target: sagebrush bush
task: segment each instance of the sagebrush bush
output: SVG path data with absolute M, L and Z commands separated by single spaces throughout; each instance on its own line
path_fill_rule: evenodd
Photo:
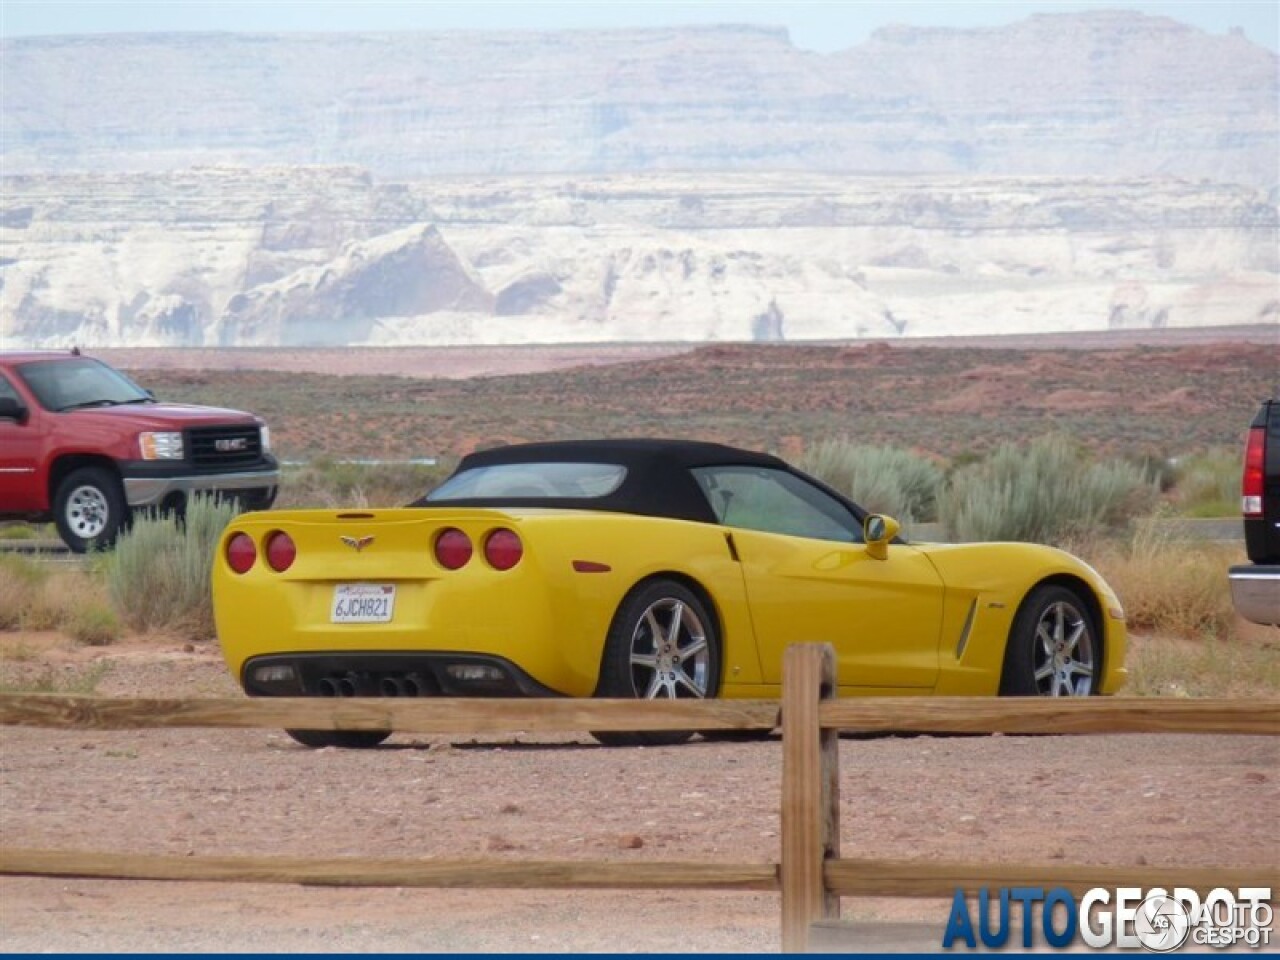
M 1102 531 L 1122 529 L 1129 517 L 1150 511 L 1158 495 L 1157 488 L 1140 466 L 1117 460 L 1093 463 L 1081 446 L 1068 438 L 1057 434 L 1038 438 L 1025 448 L 1005 443 L 984 460 L 955 471 L 950 486 L 939 500 L 940 517 L 952 539 L 963 541 L 1024 541 L 1056 543 L 1087 538 Z
M 221 532 L 236 514 L 235 506 L 212 498 L 196 497 L 189 502 L 183 521 L 171 515 L 138 517 L 102 562 L 110 600 L 117 613 L 132 630 L 183 632 L 198 638 L 212 637 L 214 633 L 210 587 L 210 576 L 215 549 Z
M 76 642 L 88 646 L 107 646 L 120 639 L 123 633 L 123 627 L 115 612 L 108 606 L 100 603 L 82 605 L 76 608 L 63 628 Z
M 800 469 L 822 480 L 870 511 L 891 515 L 905 523 L 934 521 L 937 516 L 937 501 L 944 482 L 944 472 L 937 464 L 921 456 L 896 448 L 856 444 L 846 439 L 821 441 L 807 448 L 796 463 Z
M 281 486 L 280 496 L 275 506 L 279 508 L 332 507 L 389 507 L 402 506 L 419 498 L 443 481 L 453 469 L 454 462 L 442 462 L 435 464 L 338 462 L 323 457 L 300 467 L 287 467 Z
M 1208 449 L 1179 461 L 1174 470 L 1174 491 L 1178 505 L 1184 513 L 1200 516 L 1234 516 L 1239 513 L 1242 466 L 1241 451 L 1219 447 Z

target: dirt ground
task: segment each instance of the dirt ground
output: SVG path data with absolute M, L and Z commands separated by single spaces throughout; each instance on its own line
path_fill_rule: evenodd
M 0 843 L 7 847 L 166 854 L 553 859 L 775 861 L 779 858 L 780 742 L 707 743 L 661 748 L 602 748 L 586 736 L 507 735 L 487 738 L 397 735 L 374 751 L 306 750 L 277 731 L 178 730 L 87 732 L 0 727 Z M 844 856 L 1101 864 L 1273 866 L 1280 861 L 1280 744 L 1273 738 L 1155 736 L 886 738 L 841 740 L 841 833 Z M 764 893 L 346 890 L 274 885 L 0 878 L 0 951 L 338 952 L 375 951 L 772 952 L 779 947 L 779 898 Z M 79 677 L 97 677 L 96 693 L 113 696 L 237 696 L 214 645 L 150 638 L 101 649 L 78 648 L 56 637 L 1 635 L 0 684 L 75 689 Z M 948 905 L 939 901 L 844 900 L 845 917 L 923 920 L 945 926 Z

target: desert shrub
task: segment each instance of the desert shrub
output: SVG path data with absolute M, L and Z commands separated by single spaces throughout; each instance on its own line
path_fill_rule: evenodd
M 1061 435 L 1047 435 L 1024 447 L 1004 443 L 986 459 L 957 471 L 939 503 L 940 516 L 951 538 L 962 541 L 1008 540 L 1060 543 L 1123 527 L 1130 516 L 1145 514 L 1154 504 L 1158 492 L 1141 467 L 1120 460 L 1092 462 L 1080 445 Z
M 321 458 L 300 466 L 286 467 L 276 507 L 385 507 L 402 506 L 420 497 L 439 484 L 453 469 L 453 463 L 443 461 L 433 464 L 404 462 L 400 463 L 364 463 Z
M 108 592 L 114 610 L 131 629 L 142 632 L 157 630 L 189 633 L 196 637 L 211 637 L 214 632 L 210 586 L 212 561 L 220 534 L 236 513 L 234 506 L 212 498 L 196 497 L 189 502 L 183 520 L 170 515 L 139 517 L 118 541 L 114 550 L 101 559 Z
M 106 646 L 119 640 L 123 632 L 123 627 L 115 612 L 108 606 L 100 602 L 80 606 L 73 611 L 63 628 L 77 643 L 88 646 Z
M 889 514 L 905 523 L 936 520 L 937 500 L 945 478 L 942 469 L 931 460 L 897 448 L 855 444 L 846 439 L 821 441 L 807 448 L 797 462 L 799 468 L 827 483 L 870 511 Z
M 1174 474 L 1174 490 L 1176 501 L 1183 513 L 1198 516 L 1236 516 L 1240 509 L 1240 491 L 1242 467 L 1241 453 L 1237 450 L 1218 447 L 1209 449 L 1186 458 L 1177 463 Z

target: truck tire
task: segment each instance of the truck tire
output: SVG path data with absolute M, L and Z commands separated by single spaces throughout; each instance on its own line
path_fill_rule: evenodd
M 126 525 L 128 511 L 120 481 L 108 468 L 94 466 L 76 469 L 67 475 L 58 486 L 54 502 L 54 518 L 59 535 L 74 553 L 85 553 L 92 549 L 106 549 L 113 545 L 118 535 Z

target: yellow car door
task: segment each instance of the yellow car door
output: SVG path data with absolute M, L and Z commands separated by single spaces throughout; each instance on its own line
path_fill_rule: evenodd
M 780 683 L 784 649 L 795 642 L 831 642 L 837 651 L 838 685 L 871 693 L 910 693 L 932 688 L 937 681 L 944 592 L 942 580 L 928 558 L 907 544 L 890 545 L 885 560 L 871 556 L 862 540 L 861 523 L 847 505 L 801 475 L 773 468 L 731 466 L 698 468 L 694 472 L 721 523 L 729 530 L 743 573 L 765 683 Z

